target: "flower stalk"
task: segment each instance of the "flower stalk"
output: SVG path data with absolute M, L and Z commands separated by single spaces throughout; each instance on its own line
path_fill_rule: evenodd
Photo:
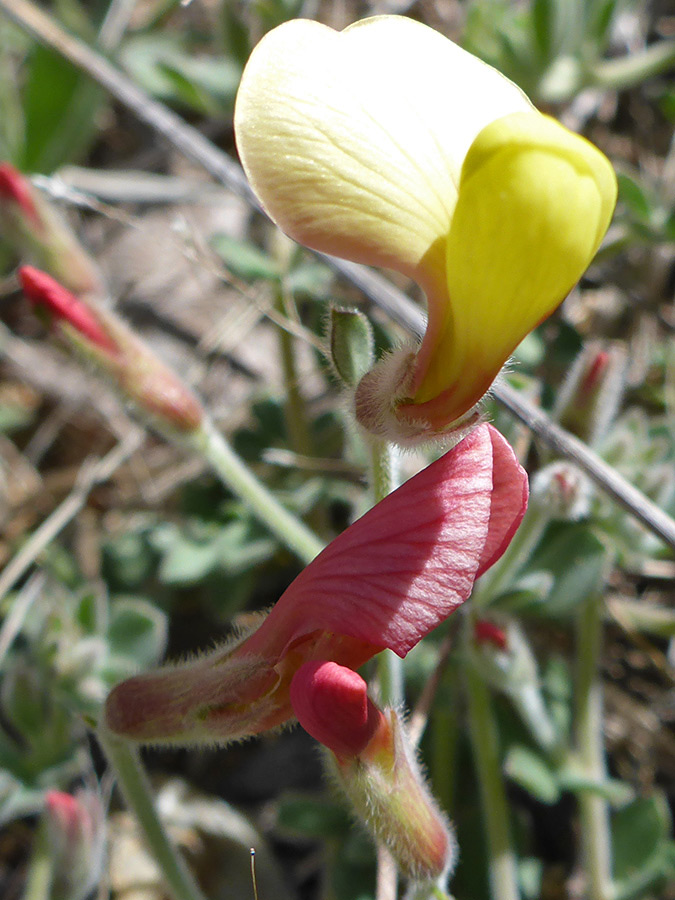
M 577 757 L 585 777 L 593 782 L 602 783 L 607 777 L 604 746 L 602 683 L 600 674 L 603 622 L 603 599 L 598 593 L 592 593 L 586 600 L 577 621 L 576 722 Z M 612 896 L 612 864 L 609 807 L 606 798 L 593 791 L 579 791 L 578 796 L 581 846 L 586 883 L 586 896 L 591 900 L 609 900 Z
M 320 553 L 325 544 L 306 525 L 283 506 L 234 451 L 225 438 L 210 421 L 206 421 L 201 430 L 190 439 L 190 444 L 203 455 L 225 486 L 243 500 L 259 520 L 287 547 L 304 563 L 308 563 Z
M 128 807 L 132 811 L 150 850 L 159 866 L 173 900 L 207 900 L 187 868 L 182 858 L 171 841 L 159 817 L 153 799 L 151 787 L 140 760 L 138 750 L 123 739 L 110 733 L 103 724 L 97 733 L 98 739 L 116 776 L 118 785 Z
M 519 900 L 520 894 L 516 856 L 512 841 L 508 806 L 499 753 L 499 738 L 489 691 L 480 673 L 470 661 L 465 666 L 465 681 L 468 703 L 469 729 L 479 786 L 488 847 L 490 888 L 492 900 Z

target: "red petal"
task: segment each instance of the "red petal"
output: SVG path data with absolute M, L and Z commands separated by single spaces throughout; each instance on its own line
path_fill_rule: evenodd
M 257 632 L 241 645 L 240 653 L 257 653 L 268 658 L 279 658 L 300 638 L 318 632 L 344 636 L 404 655 L 461 604 L 471 592 L 475 577 L 497 559 L 516 530 L 526 506 L 527 478 L 504 438 L 488 425 L 479 426 L 457 446 L 395 491 L 334 540 L 296 579 L 279 600 Z
M 332 662 L 314 661 L 306 663 L 295 673 L 290 686 L 290 697 L 296 717 L 307 732 L 342 758 L 351 758 L 356 756 L 366 747 L 376 730 L 382 715 L 367 696 L 367 686 L 364 680 L 353 670 Z

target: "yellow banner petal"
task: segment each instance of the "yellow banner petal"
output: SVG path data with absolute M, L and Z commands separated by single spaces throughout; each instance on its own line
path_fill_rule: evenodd
M 616 178 L 609 162 L 595 146 L 550 118 L 536 113 L 516 113 L 491 123 L 479 135 L 467 154 L 462 172 L 459 195 L 447 243 L 447 275 L 450 301 L 444 315 L 430 321 L 422 352 L 418 356 L 415 403 L 406 407 L 406 414 L 420 416 L 429 421 L 452 420 L 475 404 L 497 375 L 505 360 L 525 335 L 558 306 L 589 265 L 609 225 L 616 198 Z
M 520 90 L 496 71 L 428 27 L 401 16 L 380 16 L 360 22 L 339 33 L 311 20 L 293 20 L 270 32 L 255 49 L 244 71 L 235 109 L 235 134 L 241 159 L 252 186 L 273 219 L 295 240 L 312 248 L 365 263 L 389 267 L 414 277 L 429 294 L 430 305 L 445 300 L 445 245 L 455 205 L 462 162 L 476 135 L 491 121 L 510 112 L 532 108 Z

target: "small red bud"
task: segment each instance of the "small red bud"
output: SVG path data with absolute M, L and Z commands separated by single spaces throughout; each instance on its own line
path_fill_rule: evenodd
M 610 354 L 604 350 L 599 350 L 592 359 L 588 370 L 584 375 L 581 388 L 582 393 L 588 394 L 595 390 L 598 386 L 610 362 Z
M 294 676 L 290 688 L 290 698 L 295 714 L 303 728 L 313 737 L 329 748 L 340 758 L 353 758 L 363 751 L 375 733 L 382 715 L 367 696 L 367 686 L 364 680 L 353 670 L 333 662 L 314 661 L 303 664 Z
M 476 621 L 474 625 L 474 640 L 477 645 L 489 643 L 498 649 L 503 651 L 507 649 L 508 645 L 507 635 L 502 629 L 495 624 L 489 621 L 480 619 Z
M 17 170 L 10 163 L 0 163 L 0 198 L 17 204 L 23 213 L 37 226 L 41 225 L 40 218 L 34 202 L 32 188 L 29 181 Z
M 85 337 L 107 352 L 115 354 L 118 350 L 115 344 L 102 328 L 96 317 L 86 305 L 49 275 L 31 266 L 24 266 L 19 269 L 19 277 L 23 291 L 29 301 L 35 305 L 44 307 L 55 319 L 69 324 Z

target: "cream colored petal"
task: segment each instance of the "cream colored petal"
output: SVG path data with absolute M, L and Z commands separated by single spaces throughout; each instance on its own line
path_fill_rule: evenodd
M 462 161 L 475 136 L 488 122 L 509 112 L 531 108 L 523 93 L 505 78 L 433 30 L 404 17 L 384 16 L 365 20 L 340 33 L 310 20 L 291 20 L 268 34 L 256 47 L 244 71 L 235 111 L 235 132 L 241 160 L 252 186 L 273 219 L 294 239 L 310 247 L 361 262 L 389 267 L 415 277 L 432 296 L 445 297 L 445 244 L 455 203 Z

